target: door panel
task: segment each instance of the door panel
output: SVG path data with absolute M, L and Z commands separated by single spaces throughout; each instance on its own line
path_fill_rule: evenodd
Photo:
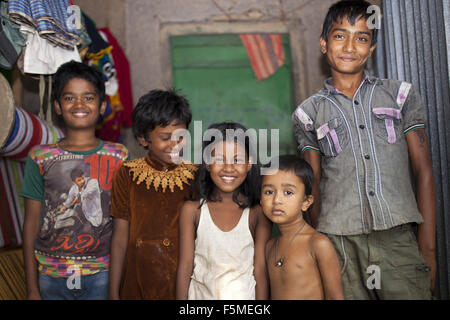
M 246 50 L 237 34 L 230 35 L 212 35 L 180 36 L 170 37 L 173 81 L 173 85 L 189 100 L 193 114 L 193 121 L 203 120 L 202 126 L 205 131 L 209 125 L 216 122 L 229 121 L 239 122 L 248 128 L 260 129 L 279 129 L 280 139 L 280 154 L 296 153 L 296 144 L 294 140 L 291 125 L 291 115 L 294 108 L 290 49 L 287 35 L 282 35 L 285 58 L 285 64 L 274 74 L 268 78 L 258 82 L 254 74 Z M 191 135 L 194 133 L 191 127 Z M 268 132 L 270 138 L 270 130 Z

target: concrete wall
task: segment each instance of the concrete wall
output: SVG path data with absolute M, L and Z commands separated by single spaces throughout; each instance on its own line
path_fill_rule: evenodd
M 135 104 L 144 93 L 154 88 L 165 88 L 171 86 L 171 70 L 168 47 L 168 37 L 173 34 L 206 33 L 239 33 L 244 31 L 257 32 L 285 32 L 290 33 L 295 92 L 295 102 L 299 103 L 320 88 L 324 80 L 328 75 L 328 70 L 319 49 L 319 38 L 324 18 L 329 7 L 335 0 L 170 0 L 74 0 L 100 27 L 108 26 L 126 53 L 130 63 Z M 138 147 L 127 129 L 125 136 L 125 142 L 131 151 L 132 157 L 144 155 L 144 150 Z M 382 0 L 374 0 L 373 3 L 379 4 Z
M 177 25 L 181 29 L 183 25 L 194 24 L 198 26 L 217 25 L 216 32 L 220 32 L 220 27 L 224 33 L 235 25 L 265 25 L 258 30 L 271 32 L 270 23 L 277 23 L 285 26 L 287 32 L 294 33 L 302 38 L 291 38 L 291 45 L 301 49 L 303 58 L 302 70 L 293 70 L 299 72 L 306 72 L 306 95 L 310 94 L 320 87 L 324 77 L 321 66 L 321 58 L 318 42 L 324 16 L 328 8 L 335 0 L 320 0 L 309 1 L 287 0 L 283 1 L 271 0 L 124 0 L 75 0 L 77 4 L 96 21 L 99 27 L 108 26 L 124 49 L 131 63 L 134 94 L 135 100 L 151 88 L 162 87 L 166 86 L 163 74 L 168 66 L 162 66 L 160 62 L 164 60 L 162 46 L 160 42 L 160 31 L 167 25 Z M 236 26 L 233 30 L 239 30 Z

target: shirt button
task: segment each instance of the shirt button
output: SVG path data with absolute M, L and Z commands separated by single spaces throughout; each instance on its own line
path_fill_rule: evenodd
M 368 160 L 370 159 L 370 156 L 369 155 L 365 155 L 364 158 Z
M 372 190 L 371 192 L 370 190 L 369 195 L 373 197 L 375 194 Z
M 359 105 L 359 101 L 355 100 L 354 103 L 355 105 Z
M 363 130 L 364 128 L 365 130 L 365 126 L 364 125 L 360 125 L 359 128 Z
M 167 238 L 162 241 L 162 242 L 165 247 L 171 246 L 170 245 L 171 243 L 169 239 L 167 239 Z

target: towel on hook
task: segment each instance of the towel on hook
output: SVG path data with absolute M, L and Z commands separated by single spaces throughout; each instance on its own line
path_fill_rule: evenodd
M 256 77 L 260 81 L 269 77 L 275 73 L 285 62 L 285 58 L 281 36 L 280 34 L 241 34 L 240 37 L 246 49 L 251 62 L 252 67 Z

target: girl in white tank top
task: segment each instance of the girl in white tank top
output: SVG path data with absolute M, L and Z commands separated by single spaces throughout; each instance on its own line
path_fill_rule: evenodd
M 247 131 L 244 127 L 235 123 L 220 123 L 209 127 L 220 131 L 222 136 L 204 144 L 204 150 L 212 150 L 206 156 L 207 161 L 200 166 L 193 186 L 196 197 L 191 201 L 186 201 L 180 212 L 180 251 L 177 275 L 177 299 L 202 299 L 251 300 L 268 298 L 268 278 L 265 264 L 264 249 L 271 232 L 271 223 L 264 215 L 259 205 L 259 193 L 260 187 L 259 168 L 249 160 L 249 140 L 245 138 L 245 143 L 240 145 L 240 139 L 226 140 L 227 129 Z

